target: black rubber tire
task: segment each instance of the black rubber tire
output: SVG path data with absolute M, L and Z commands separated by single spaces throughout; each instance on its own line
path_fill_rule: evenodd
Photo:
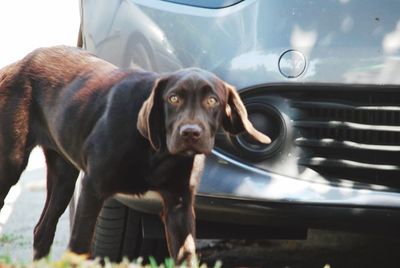
M 158 261 L 162 261 L 168 254 L 165 239 L 144 239 L 142 233 L 142 213 L 130 209 L 114 199 L 108 199 L 105 203 L 97 221 L 92 246 L 92 252 L 94 257 L 99 257 L 102 259 L 106 257 L 110 260 L 117 262 L 121 261 L 124 256 L 131 260 L 135 259 L 140 256 L 147 262 L 149 256 L 153 256 Z
M 129 37 L 125 50 L 124 54 L 125 56 L 122 65 L 123 68 L 134 68 L 138 66 L 146 70 L 156 71 L 157 67 L 155 59 L 153 50 L 151 46 L 145 37 L 141 33 L 136 32 Z

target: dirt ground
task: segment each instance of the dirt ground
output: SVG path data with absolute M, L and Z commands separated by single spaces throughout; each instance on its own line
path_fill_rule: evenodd
M 217 259 L 222 260 L 224 267 L 255 267 L 278 268 L 353 268 L 361 267 L 366 268 L 395 267 L 400 267 L 400 239 L 392 237 L 367 235 L 325 231 L 317 230 L 310 230 L 308 234 L 307 240 L 293 241 L 275 241 L 271 240 L 259 241 L 210 241 L 209 246 L 205 246 L 201 251 L 202 259 L 212 265 Z

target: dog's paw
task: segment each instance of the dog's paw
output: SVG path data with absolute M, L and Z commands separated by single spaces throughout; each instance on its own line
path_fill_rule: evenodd
M 195 242 L 193 236 L 189 234 L 186 239 L 183 245 L 180 249 L 178 253 L 178 262 L 179 264 L 183 263 L 188 267 L 198 267 L 198 259 L 197 261 Z

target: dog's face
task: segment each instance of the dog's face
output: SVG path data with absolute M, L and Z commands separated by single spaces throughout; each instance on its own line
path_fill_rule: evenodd
M 220 124 L 225 100 L 224 90 L 219 88 L 224 86 L 223 84 L 208 73 L 195 69 L 182 74 L 172 76 L 169 80 L 163 94 L 165 126 L 166 132 L 166 144 L 168 149 L 171 154 L 175 154 L 192 155 L 198 153 L 210 153 L 214 145 L 214 136 Z
M 138 129 L 143 136 L 149 139 L 153 147 L 158 150 L 164 144 L 171 154 L 190 156 L 197 154 L 209 154 L 214 146 L 215 133 L 221 124 L 225 130 L 234 135 L 246 131 L 257 140 L 263 143 L 270 143 L 270 139 L 265 135 L 255 130 L 248 119 L 246 110 L 235 89 L 211 73 L 200 69 L 191 69 L 184 69 L 163 77 L 156 82 L 151 94 L 142 107 L 138 119 Z

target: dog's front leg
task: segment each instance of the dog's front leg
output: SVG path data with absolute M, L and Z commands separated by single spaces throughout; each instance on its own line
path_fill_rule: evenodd
M 95 188 L 92 179 L 88 176 L 86 174 L 82 181 L 82 187 L 74 219 L 74 222 L 69 243 L 69 250 L 77 254 L 83 254 L 89 257 L 90 253 L 91 244 L 97 218 L 103 204 L 104 199 Z
M 179 193 L 168 191 L 164 191 L 161 193 L 164 203 L 163 215 L 162 216 L 164 223 L 168 247 L 170 254 L 175 260 L 179 264 L 186 260 L 187 265 L 190 267 L 194 267 L 196 262 L 195 247 L 195 216 L 193 206 L 193 201 L 194 197 L 193 188 L 189 188 L 185 191 Z

